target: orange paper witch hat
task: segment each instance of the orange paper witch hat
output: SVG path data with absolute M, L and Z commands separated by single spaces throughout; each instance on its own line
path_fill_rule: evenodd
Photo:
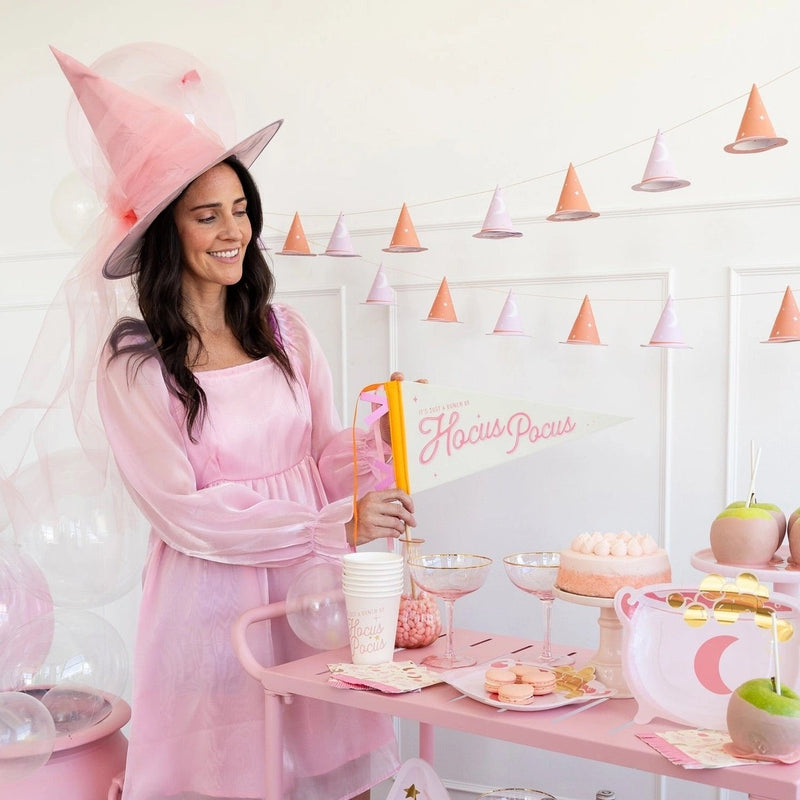
M 399 253 L 420 252 L 428 249 L 421 246 L 405 203 L 403 203 L 393 236 L 389 247 L 382 249 L 386 252 L 395 252 Z
M 590 208 L 572 163 L 570 162 L 556 211 L 546 218 L 551 221 L 575 221 L 599 216 L 598 212 L 592 212 Z
M 769 339 L 763 343 L 775 343 L 800 341 L 800 313 L 792 292 L 790 286 L 787 286 L 784 295 L 778 314 L 776 318 Z
M 298 213 L 295 213 L 293 220 L 282 250 L 277 252 L 282 255 L 305 256 L 315 256 L 315 253 L 311 253 Z
M 446 277 L 442 281 L 436 297 L 428 315 L 427 321 L 452 322 L 459 322 L 456 315 L 453 304 Z
M 742 118 L 736 141 L 723 147 L 725 151 L 733 154 L 752 153 L 764 151 L 787 144 L 787 139 L 776 136 L 774 128 L 767 113 L 756 85 L 753 84 L 745 111 Z
M 572 344 L 581 344 L 600 345 L 604 344 L 600 341 L 592 309 L 588 295 L 586 295 L 583 301 L 576 319 L 570 333 L 567 341 L 561 343 Z

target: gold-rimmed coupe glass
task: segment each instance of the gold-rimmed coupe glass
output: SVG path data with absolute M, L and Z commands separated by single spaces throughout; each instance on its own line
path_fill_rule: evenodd
M 554 598 L 554 589 L 560 561 L 560 553 L 556 551 L 534 551 L 511 554 L 505 557 L 503 561 L 507 575 L 513 584 L 524 591 L 539 598 L 543 606 L 544 632 L 542 650 L 537 662 L 546 665 L 556 660 L 551 651 L 551 611 Z
M 408 565 L 411 576 L 419 588 L 443 600 L 446 612 L 446 648 L 444 654 L 428 656 L 421 662 L 425 665 L 437 669 L 449 669 L 475 665 L 478 661 L 473 657 L 455 653 L 453 643 L 453 617 L 455 600 L 480 588 L 486 580 L 492 559 L 485 556 L 459 553 L 422 554 L 409 560 Z

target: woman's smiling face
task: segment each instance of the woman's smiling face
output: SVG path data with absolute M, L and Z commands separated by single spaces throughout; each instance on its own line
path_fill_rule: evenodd
M 239 178 L 229 165 L 222 163 L 213 167 L 193 181 L 175 206 L 174 217 L 182 248 L 184 288 L 192 284 L 196 289 L 207 290 L 211 285 L 222 286 L 232 285 L 241 280 L 244 254 L 252 235 L 251 225 L 247 212 L 247 202 Z

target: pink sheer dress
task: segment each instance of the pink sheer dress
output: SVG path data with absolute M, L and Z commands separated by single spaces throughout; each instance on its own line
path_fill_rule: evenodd
M 231 645 L 231 624 L 241 612 L 261 604 L 282 600 L 299 571 L 322 556 L 336 557 L 349 550 L 343 525 L 352 515 L 352 434 L 342 426 L 333 405 L 330 372 L 320 346 L 298 314 L 286 306 L 273 307 L 281 336 L 299 380 L 290 386 L 271 358 L 196 375 L 209 401 L 207 415 L 194 444 L 187 435 L 182 404 L 167 391 L 157 359 L 148 359 L 130 382 L 125 357 L 102 363 L 97 383 L 100 409 L 112 451 L 129 490 L 152 525 L 134 657 L 132 717 L 123 799 L 128 800 L 211 797 L 262 798 L 264 793 L 264 710 L 262 689 L 240 666 Z M 332 800 L 350 797 L 390 776 L 399 766 L 391 718 L 298 698 L 285 709 L 284 777 L 292 800 Z M 250 644 L 262 664 L 279 663 L 311 653 L 282 619 L 250 627 Z M 373 439 L 364 432 L 358 438 L 359 487 L 371 488 Z

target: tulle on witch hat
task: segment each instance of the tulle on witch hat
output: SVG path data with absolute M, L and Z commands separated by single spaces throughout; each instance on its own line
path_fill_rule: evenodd
M 51 47 L 81 106 L 116 180 L 108 200 L 116 216 L 128 221 L 130 228 L 105 261 L 102 271 L 106 278 L 121 278 L 136 272 L 139 246 L 144 233 L 156 217 L 196 178 L 216 164 L 233 155 L 247 167 L 251 166 L 281 126 L 282 119 L 274 122 L 227 149 L 213 132 L 201 123 L 195 125 L 182 113 L 123 88 L 67 55 Z

